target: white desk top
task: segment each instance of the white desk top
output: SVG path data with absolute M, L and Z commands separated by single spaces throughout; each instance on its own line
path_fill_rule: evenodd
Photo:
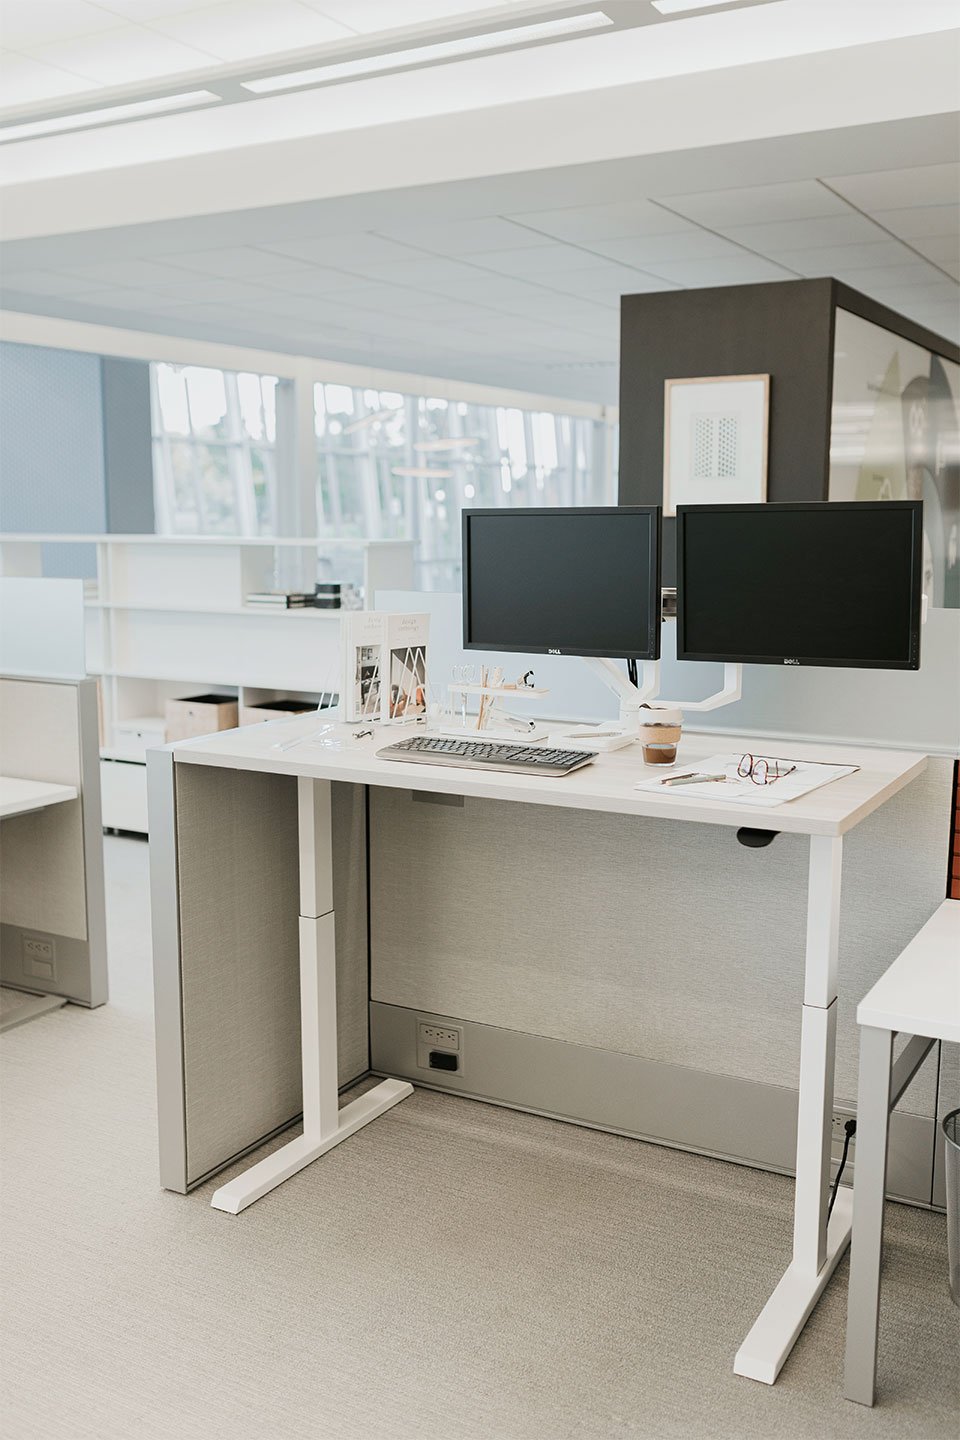
M 946 1041 L 960 1041 L 960 900 L 945 900 L 857 1007 L 858 1024 Z
M 350 733 L 364 726 L 335 726 L 336 749 L 309 740 L 287 751 L 274 748 L 277 743 L 315 732 L 324 720 L 313 712 L 307 716 L 255 725 L 169 746 L 177 761 L 423 791 L 739 827 L 745 826 L 786 832 L 835 836 L 844 834 L 926 769 L 926 756 L 910 752 L 807 744 L 684 732 L 677 761 L 684 765 L 723 750 L 771 754 L 795 759 L 860 765 L 860 771 L 773 809 L 758 810 L 749 806 L 699 799 L 686 790 L 658 794 L 635 791 L 635 782 L 655 776 L 655 768 L 644 766 L 639 745 L 599 755 L 595 762 L 561 778 L 405 763 L 376 759 L 376 750 L 416 732 L 416 726 L 375 727 L 372 737 L 355 741 Z
M 64 785 L 0 776 L 0 818 L 40 809 L 77 798 L 79 792 L 75 787 Z

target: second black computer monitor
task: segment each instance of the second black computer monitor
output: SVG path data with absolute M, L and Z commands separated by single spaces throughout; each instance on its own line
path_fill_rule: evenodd
M 463 512 L 463 641 L 465 649 L 652 660 L 660 656 L 660 506 L 626 506 L 589 508 L 480 509 Z

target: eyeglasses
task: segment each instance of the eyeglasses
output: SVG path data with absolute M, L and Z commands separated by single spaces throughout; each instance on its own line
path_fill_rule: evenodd
M 740 759 L 737 768 L 737 774 L 743 779 L 749 778 L 754 783 L 761 786 L 772 783 L 796 770 L 796 765 L 787 765 L 774 759 L 744 754 Z

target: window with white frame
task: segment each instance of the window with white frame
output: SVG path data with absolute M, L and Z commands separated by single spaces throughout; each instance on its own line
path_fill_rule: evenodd
M 319 533 L 417 540 L 420 584 L 426 589 L 459 589 L 461 512 L 464 507 L 597 505 L 616 503 L 614 474 L 605 449 L 609 441 L 606 424 L 595 418 L 318 382 L 314 388 L 317 463 L 317 506 Z
M 183 534 L 267 535 L 276 533 L 278 490 L 276 443 L 277 376 L 154 362 L 151 366 L 152 425 L 157 528 L 160 533 Z
M 596 412 L 581 415 L 380 389 L 319 380 L 313 386 L 313 424 L 316 452 L 316 532 L 319 536 L 406 539 L 416 541 L 420 585 L 426 589 L 459 589 L 461 510 L 473 506 L 556 506 L 616 504 L 615 433 Z M 151 365 L 155 497 L 158 532 L 172 534 L 278 535 L 281 515 L 301 513 L 295 491 L 309 479 L 295 472 L 295 445 L 277 446 L 277 410 L 283 408 L 283 435 L 293 434 L 293 381 L 270 375 L 156 362 Z

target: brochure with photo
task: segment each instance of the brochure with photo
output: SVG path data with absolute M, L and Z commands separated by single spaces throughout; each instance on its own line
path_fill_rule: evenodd
M 341 718 L 348 723 L 365 720 L 382 723 L 415 719 L 426 714 L 426 661 L 429 618 L 428 614 L 390 614 L 382 612 L 362 611 L 344 615 L 341 622 L 342 678 Z

